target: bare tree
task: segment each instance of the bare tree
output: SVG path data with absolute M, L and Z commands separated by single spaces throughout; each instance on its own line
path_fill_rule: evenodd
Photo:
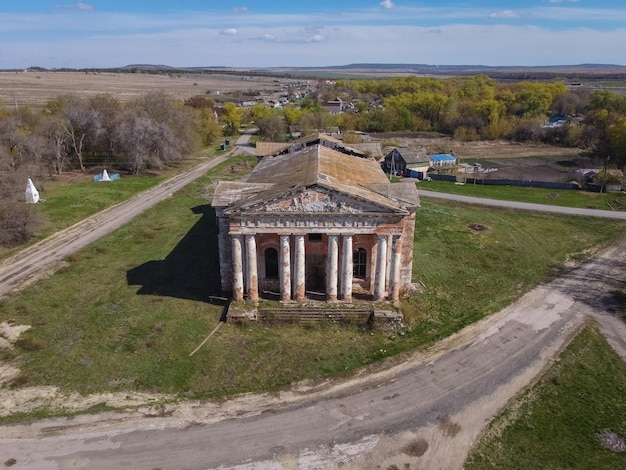
M 76 161 L 81 172 L 85 171 L 84 156 L 85 148 L 89 145 L 93 145 L 101 132 L 101 120 L 99 114 L 96 110 L 90 108 L 86 101 L 75 96 L 69 95 L 64 95 L 58 97 L 47 104 L 46 111 L 51 114 L 61 116 L 63 128 L 67 137 L 68 146 Z
M 284 141 L 286 131 L 287 130 L 284 118 L 281 115 L 273 114 L 260 119 L 258 123 L 259 131 L 262 136 L 274 141 Z
M 118 120 L 122 112 L 122 108 L 121 104 L 116 98 L 109 94 L 99 94 L 90 98 L 88 104 L 89 108 L 96 113 L 95 116 L 98 121 L 97 128 L 99 131 L 94 136 L 93 142 L 91 144 L 91 149 L 96 153 L 103 156 L 107 159 L 109 164 L 113 161 L 116 149 L 116 143 L 114 137 L 114 131 Z
M 128 111 L 125 116 L 119 120 L 115 134 L 118 144 L 125 154 L 130 171 L 137 175 L 142 168 L 162 168 L 165 163 L 181 156 L 178 148 L 176 138 L 169 127 L 163 123 L 158 122 L 146 117 L 137 115 Z
M 64 123 L 64 129 L 69 139 L 73 152 L 77 159 L 81 173 L 85 170 L 83 154 L 84 146 L 89 136 L 96 138 L 101 131 L 100 126 L 100 121 L 98 117 L 98 113 L 94 111 L 79 105 L 70 105 L 64 111 L 65 122 Z
M 32 237 L 39 227 L 41 222 L 41 216 L 35 205 L 14 201 L 3 201 L 0 205 L 0 245 L 9 246 L 16 246 L 24 243 Z
M 67 135 L 62 117 L 56 116 L 47 116 L 42 122 L 40 132 L 44 138 L 47 144 L 44 156 L 44 161 L 53 167 L 55 173 L 59 174 L 63 172 L 68 161 L 67 146 Z

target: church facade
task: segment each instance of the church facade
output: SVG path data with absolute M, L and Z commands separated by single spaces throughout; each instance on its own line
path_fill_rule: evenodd
M 364 293 L 368 299 L 397 301 L 402 289 L 411 286 L 414 228 L 419 199 L 414 182 L 390 183 L 377 161 L 340 152 L 321 145 L 315 145 L 293 152 L 263 158 L 245 182 L 219 181 L 213 201 L 217 219 L 222 290 L 231 292 L 234 300 L 258 301 L 263 296 L 279 297 L 282 302 L 302 302 L 310 298 L 322 298 L 329 302 L 352 302 L 354 292 Z

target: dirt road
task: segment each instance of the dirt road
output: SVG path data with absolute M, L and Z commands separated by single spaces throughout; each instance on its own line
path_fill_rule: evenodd
M 240 152 L 239 147 L 234 147 L 230 152 L 211 159 L 182 174 L 176 176 L 155 187 L 141 193 L 129 200 L 105 210 L 47 238 L 40 242 L 0 262 L 0 297 L 10 292 L 51 273 L 63 259 L 130 221 L 135 217 L 201 176 L 231 156 Z M 244 136 L 246 143 L 249 136 Z
M 331 469 L 340 467 L 349 469 L 400 468 L 461 469 L 467 452 L 491 418 L 519 391 L 534 380 L 588 318 L 597 318 L 616 348 L 626 357 L 624 324 L 616 315 L 615 291 L 623 289 L 626 266 L 626 241 L 586 265 L 527 294 L 515 304 L 443 341 L 428 350 L 351 379 L 312 386 L 303 383 L 278 394 L 242 396 L 222 403 L 193 403 L 166 407 L 157 418 L 152 409 L 129 414 L 107 414 L 0 428 L 0 461 L 14 458 L 18 469 L 88 468 L 93 469 L 123 468 L 146 469 Z

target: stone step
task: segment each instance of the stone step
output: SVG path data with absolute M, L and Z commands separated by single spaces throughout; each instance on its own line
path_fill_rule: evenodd
M 258 320 L 268 323 L 319 323 L 323 322 L 342 323 L 350 323 L 365 324 L 369 322 L 373 315 L 373 310 L 370 308 L 336 308 L 331 309 L 301 308 L 259 308 L 257 316 Z

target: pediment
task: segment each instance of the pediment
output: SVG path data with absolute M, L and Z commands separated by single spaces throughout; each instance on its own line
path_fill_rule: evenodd
M 353 214 L 377 212 L 389 212 L 389 209 L 368 201 L 357 198 L 335 191 L 322 188 L 310 188 L 305 190 L 289 194 L 267 201 L 247 207 L 245 211 L 257 212 L 280 213 L 338 213 Z

